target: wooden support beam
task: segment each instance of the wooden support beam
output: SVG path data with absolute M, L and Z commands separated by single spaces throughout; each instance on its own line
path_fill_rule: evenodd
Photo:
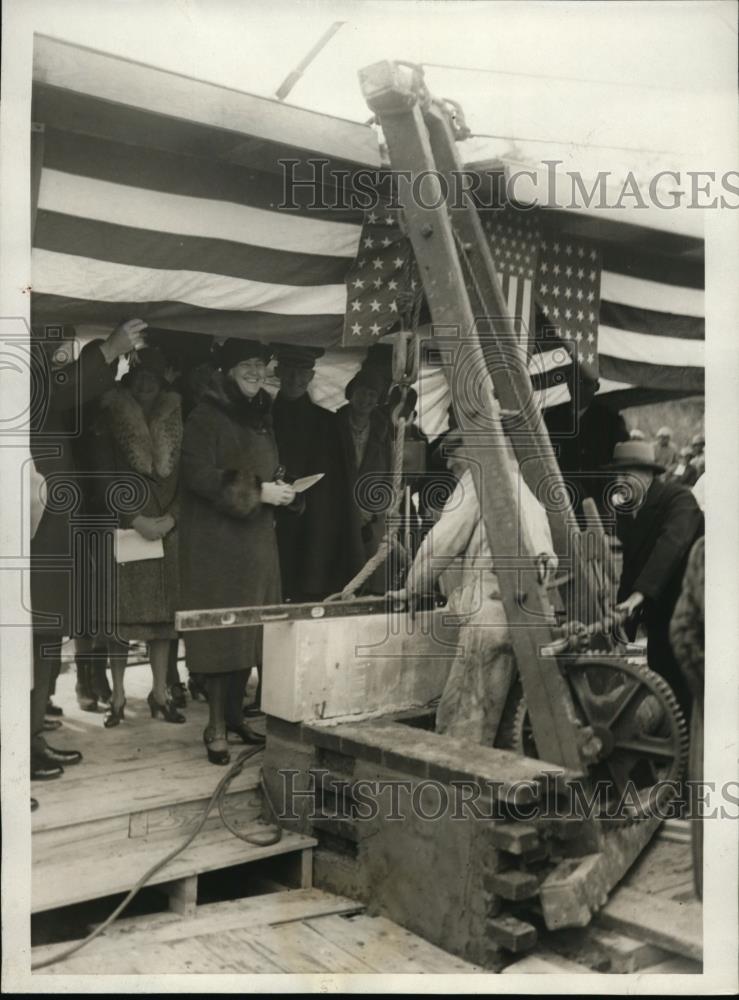
M 542 883 L 540 891 L 541 906 L 547 928 L 551 930 L 566 927 L 586 926 L 594 913 L 605 904 L 609 894 L 629 869 L 651 838 L 660 821 L 655 818 L 650 818 L 602 832 L 598 850 L 579 858 L 567 858 L 560 863 Z
M 586 767 L 580 751 L 577 722 L 568 684 L 555 662 L 540 655 L 540 648 L 553 639 L 553 618 L 547 593 L 536 577 L 533 552 L 529 552 L 520 531 L 519 480 L 507 457 L 508 442 L 501 423 L 500 402 L 495 396 L 490 378 L 480 384 L 479 373 L 489 372 L 446 203 L 443 197 L 429 134 L 418 100 L 396 81 L 401 77 L 394 63 L 384 63 L 359 71 L 363 90 L 382 125 L 393 167 L 421 180 L 414 197 L 402 198 L 404 218 L 435 326 L 454 331 L 466 360 L 457 385 L 453 377 L 450 390 L 466 450 L 480 462 L 479 500 L 487 538 L 497 573 L 502 599 L 538 747 L 542 758 L 583 773 Z
M 198 875 L 194 875 L 163 884 L 161 888 L 168 897 L 170 910 L 185 917 L 194 916 L 197 906 L 197 897 Z

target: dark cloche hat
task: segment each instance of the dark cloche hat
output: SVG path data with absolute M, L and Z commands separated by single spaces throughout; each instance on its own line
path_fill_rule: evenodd
M 363 386 L 375 390 L 381 398 L 388 389 L 389 383 L 388 379 L 383 372 L 374 367 L 364 367 L 350 380 L 345 389 L 345 398 L 350 399 L 356 387 Z
M 157 347 L 144 347 L 136 351 L 131 358 L 129 373 L 129 378 L 134 377 L 139 371 L 147 371 L 157 376 L 161 381 L 165 381 L 165 373 L 167 369 L 167 362 L 162 352 Z
M 278 364 L 288 367 L 300 369 L 313 369 L 318 358 L 322 357 L 325 353 L 323 348 L 282 343 L 271 345 L 277 360 Z
M 218 351 L 218 358 L 221 369 L 227 372 L 241 362 L 253 358 L 260 358 L 266 365 L 271 360 L 273 353 L 269 347 L 256 340 L 237 338 L 229 338 L 223 343 Z
M 649 442 L 640 440 L 630 440 L 618 443 L 614 446 L 613 461 L 603 467 L 608 470 L 647 469 L 659 474 L 665 471 L 664 467 L 655 461 L 654 445 Z

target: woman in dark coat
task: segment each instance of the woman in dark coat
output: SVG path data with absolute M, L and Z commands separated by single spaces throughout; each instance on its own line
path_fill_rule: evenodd
M 361 370 L 347 385 L 344 391 L 349 403 L 336 412 L 344 449 L 346 466 L 350 471 L 355 503 L 359 510 L 365 561 L 376 553 L 384 536 L 387 510 L 389 505 L 394 451 L 390 422 L 378 407 L 386 387 L 382 374 L 368 367 Z M 387 579 L 387 565 L 379 565 L 362 588 L 362 592 L 384 594 L 394 583 Z
M 296 498 L 293 488 L 274 479 L 280 464 L 271 424 L 271 399 L 263 387 L 270 353 L 261 343 L 233 338 L 224 344 L 220 353 L 221 371 L 215 373 L 210 385 L 186 422 L 182 455 L 181 562 L 181 608 L 205 609 L 277 603 L 281 600 L 278 550 L 275 531 L 275 507 L 291 505 Z M 222 764 L 228 763 L 227 731 L 233 731 L 248 743 L 259 739 L 243 722 L 242 705 L 248 675 L 257 658 L 260 636 L 257 628 L 201 630 L 186 635 L 187 669 L 204 677 L 208 692 L 210 719 L 204 737 L 210 762 Z
M 167 722 L 180 723 L 185 721 L 172 702 L 166 683 L 170 644 L 178 638 L 174 626 L 174 613 L 178 603 L 179 580 L 176 525 L 182 425 L 180 396 L 167 388 L 165 359 L 156 348 L 147 348 L 141 351 L 124 384 L 119 384 L 101 399 L 96 468 L 112 482 L 119 476 L 122 485 L 138 478 L 141 501 L 136 509 L 118 513 L 120 527 L 133 529 L 146 540 L 163 539 L 164 557 L 119 563 L 117 574 L 117 589 L 113 625 L 116 638 L 110 645 L 113 692 L 110 711 L 103 722 L 106 728 L 117 726 L 124 717 L 125 694 L 123 681 L 129 640 L 147 640 L 154 684 L 147 700 L 153 717 L 161 715 Z

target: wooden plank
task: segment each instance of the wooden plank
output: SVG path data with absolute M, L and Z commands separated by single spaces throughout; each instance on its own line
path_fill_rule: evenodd
M 698 961 L 702 961 L 702 941 L 703 937 L 702 906 L 698 903 L 680 903 L 662 896 L 643 894 L 629 888 L 621 888 L 616 891 L 598 916 L 598 924 L 650 942 L 664 949 Z
M 378 973 L 407 973 L 434 974 L 483 972 L 484 970 L 444 951 L 384 917 L 370 916 L 363 913 L 349 918 L 342 916 L 323 916 L 304 921 L 313 929 L 322 936 L 349 951 L 357 954 Z
M 581 927 L 587 925 L 593 913 L 607 901 L 609 892 L 617 885 L 648 843 L 658 825 L 657 819 L 653 818 L 605 831 L 597 830 L 600 850 L 579 858 L 568 858 L 561 862 L 541 883 L 540 900 L 546 926 L 550 930 L 566 927 Z
M 300 877 L 300 887 L 307 890 L 313 886 L 313 848 L 302 851 L 300 855 L 301 874 Z
M 190 939 L 199 935 L 225 933 L 234 929 L 250 930 L 265 926 L 274 926 L 319 916 L 362 912 L 363 904 L 316 889 L 305 890 L 287 890 L 231 901 L 203 905 L 197 908 L 192 917 L 183 918 L 169 911 L 159 914 L 119 919 L 98 938 L 84 949 L 85 954 L 124 951 L 136 947 L 136 942 L 164 943 Z M 57 953 L 62 946 L 56 944 L 37 947 L 33 950 L 34 958 L 46 958 Z
M 467 200 L 456 214 L 454 230 L 448 206 L 441 198 L 431 203 L 408 197 L 403 205 L 404 222 L 412 245 L 434 324 L 454 331 L 462 360 L 449 378 L 455 412 L 467 452 L 477 457 L 485 471 L 478 486 L 484 528 L 496 570 L 507 621 L 541 757 L 582 772 L 583 764 L 574 724 L 575 713 L 567 681 L 556 666 L 540 654 L 541 645 L 552 641 L 552 613 L 545 587 L 539 584 L 534 567 L 534 553 L 526 551 L 518 529 L 519 491 L 515 466 L 509 461 L 501 418 L 501 405 L 507 405 L 497 385 L 493 392 L 493 366 L 480 340 L 476 320 L 481 306 L 487 316 L 495 316 L 495 332 L 503 342 L 498 362 L 499 382 L 513 386 L 513 376 L 519 373 L 527 395 L 511 408 L 520 411 L 531 398 L 531 383 L 516 345 L 517 339 L 476 211 Z M 416 96 L 397 83 L 394 63 L 382 62 L 360 69 L 360 82 L 364 94 L 382 126 L 393 168 L 437 175 L 437 165 L 446 174 L 461 168 L 447 116 L 436 113 L 434 107 L 421 109 Z M 492 293 L 485 287 L 483 303 L 472 305 L 455 239 L 455 230 L 472 248 L 473 268 L 481 254 Z M 561 479 L 540 414 L 530 405 L 526 411 L 533 424 L 525 440 L 535 442 L 534 454 L 545 452 L 554 481 Z M 471 370 L 488 374 L 473 401 L 458 385 Z M 474 430 L 482 420 L 489 431 L 483 447 Z M 568 539 L 554 541 L 561 555 L 569 555 Z M 518 556 L 514 570 L 510 568 L 512 556 Z
M 556 953 L 585 965 L 597 972 L 619 974 L 632 974 L 667 957 L 667 953 L 661 949 L 644 941 L 602 928 L 591 926 L 583 929 L 570 929 L 554 932 L 546 936 L 545 946 Z
M 250 945 L 270 960 L 283 966 L 286 971 L 297 973 L 350 973 L 369 974 L 374 970 L 360 959 L 323 937 L 301 922 L 292 922 L 278 927 L 264 928 L 249 933 L 248 938 Z
M 90 865 L 88 856 L 77 851 L 50 858 L 34 866 L 32 873 L 32 913 L 86 900 L 128 891 L 140 876 L 173 845 L 161 840 L 151 841 L 146 837 L 124 842 L 114 842 L 103 856 L 104 864 Z M 202 872 L 226 868 L 313 846 L 317 841 L 302 835 L 286 832 L 279 843 L 265 847 L 254 846 L 235 837 L 223 829 L 203 832 L 188 848 L 152 877 L 148 884 L 153 885 Z M 264 824 L 253 824 L 253 832 L 264 831 Z
M 348 920 L 338 914 L 341 909 L 348 913 L 357 903 L 316 890 L 298 890 L 226 903 L 208 904 L 197 912 L 208 911 L 207 915 L 150 925 L 145 924 L 153 918 L 134 918 L 121 922 L 126 928 L 96 941 L 66 963 L 50 967 L 44 972 L 72 974 L 233 973 L 420 973 L 433 974 L 481 972 L 485 971 L 445 952 L 385 918 L 361 914 Z M 33 950 L 34 960 L 57 953 L 59 944 Z
M 540 951 L 535 954 L 512 963 L 502 970 L 502 974 L 511 974 L 516 975 L 520 974 L 557 975 L 584 974 L 590 973 L 590 969 L 583 965 L 563 958 L 557 954 L 545 951 Z
M 670 956 L 669 958 L 653 965 L 647 967 L 642 970 L 643 974 L 664 974 L 677 975 L 694 974 L 698 975 L 703 973 L 703 968 L 702 963 L 694 962 L 679 956 Z
M 44 814 L 38 828 L 45 829 L 79 825 L 107 817 L 152 810 L 184 803 L 209 800 L 222 773 L 215 774 L 211 764 L 190 759 L 172 767 L 158 766 L 128 776 L 112 770 L 106 778 L 94 779 L 87 784 L 82 780 L 77 787 L 65 786 L 53 796 L 39 797 L 41 807 L 39 812 Z M 260 769 L 258 763 L 245 768 L 235 779 L 231 786 L 231 791 L 243 791 L 257 787 Z

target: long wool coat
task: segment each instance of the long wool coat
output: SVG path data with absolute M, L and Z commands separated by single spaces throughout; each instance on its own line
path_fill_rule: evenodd
M 314 403 L 307 394 L 294 401 L 278 394 L 273 407 L 274 430 L 280 458 L 289 480 L 321 472 L 325 477 L 304 494 L 304 510 L 297 518 L 291 510 L 278 509 L 277 514 L 277 530 L 283 598 L 294 601 L 321 599 L 342 589 L 365 563 L 359 514 L 352 496 L 353 479 L 339 435 L 337 415 Z
M 683 579 L 681 594 L 675 607 L 670 626 L 670 638 L 674 653 L 687 680 L 694 697 L 702 703 L 703 695 L 705 656 L 705 552 L 704 537 L 696 541 L 691 552 Z
M 248 401 L 228 378 L 216 372 L 203 398 L 186 420 L 182 454 L 181 546 L 181 609 L 208 609 L 276 603 L 281 599 L 279 562 L 275 528 L 275 507 L 260 502 L 261 483 L 272 480 L 280 461 L 271 426 L 270 397 L 262 390 L 253 403 Z M 188 632 L 185 637 L 188 670 L 198 673 L 222 673 L 250 669 L 258 658 L 260 629 L 249 627 Z
M 349 403 L 337 411 L 337 423 L 346 467 L 349 471 L 355 509 L 362 521 L 361 533 L 365 562 L 377 552 L 384 535 L 392 481 L 393 455 L 394 450 L 390 423 L 381 411 L 376 410 L 371 414 L 369 435 L 361 463 L 357 463 L 350 421 L 351 407 Z M 366 582 L 361 592 L 383 594 L 396 583 L 388 577 L 389 567 L 387 563 L 379 566 Z
M 183 429 L 180 395 L 171 391 L 162 391 L 154 404 L 148 419 L 129 389 L 118 385 L 101 399 L 96 443 L 98 482 L 101 486 L 117 479 L 133 482 L 132 476 L 139 477 L 141 503 L 117 512 L 120 527 L 129 529 L 137 515 L 156 517 L 171 514 L 175 520 L 175 527 L 163 538 L 164 558 L 117 565 L 117 590 L 113 623 L 120 639 L 140 639 L 175 638 L 174 614 L 179 602 L 178 537 L 177 517 L 179 468 Z
M 624 600 L 633 592 L 640 592 L 646 597 L 641 610 L 647 631 L 647 656 L 649 665 L 669 682 L 686 712 L 690 703 L 689 691 L 673 653 L 669 638 L 669 625 L 681 588 L 683 576 L 691 548 L 704 531 L 704 517 L 691 491 L 675 481 L 654 479 L 635 517 L 625 513 L 617 517 L 617 533 L 623 547 L 623 565 L 617 600 Z M 632 636 L 636 625 L 633 621 L 629 625 Z
M 75 631 L 74 623 L 81 613 L 73 584 L 79 575 L 75 557 L 72 516 L 80 512 L 82 493 L 75 470 L 73 444 L 79 435 L 82 406 L 98 398 L 113 386 L 113 374 L 97 344 L 90 344 L 83 349 L 78 361 L 53 377 L 44 368 L 40 384 L 45 391 L 44 404 L 33 411 L 29 445 L 38 471 L 46 479 L 49 497 L 37 531 L 31 542 L 31 594 L 34 628 L 52 635 L 69 635 Z M 42 359 L 39 346 L 38 361 Z

